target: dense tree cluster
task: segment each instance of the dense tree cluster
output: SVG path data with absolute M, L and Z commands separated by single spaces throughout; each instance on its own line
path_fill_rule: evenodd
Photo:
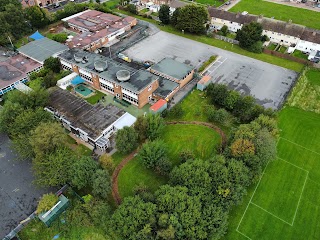
M 217 106 L 225 109 L 231 113 L 240 120 L 241 123 L 247 123 L 257 118 L 261 114 L 270 115 L 268 116 L 273 116 L 274 113 L 272 109 L 266 109 L 259 105 L 255 103 L 254 97 L 248 96 L 241 96 L 238 92 L 228 89 L 225 85 L 221 84 L 215 84 L 211 83 L 206 90 L 206 95 L 208 96 L 211 103 Z M 218 117 L 213 114 L 209 116 L 212 120 L 216 117 Z
M 239 41 L 239 46 L 249 51 L 257 53 L 261 53 L 262 52 L 263 42 L 267 40 L 267 37 L 264 35 L 262 35 L 263 29 L 261 24 L 256 22 L 250 22 L 249 24 L 245 24 L 241 29 L 237 31 L 236 37 L 235 39 Z

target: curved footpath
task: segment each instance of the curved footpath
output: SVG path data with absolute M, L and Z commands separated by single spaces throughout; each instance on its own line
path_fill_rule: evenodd
M 121 199 L 118 188 L 118 177 L 120 172 L 124 166 L 136 156 L 138 150 L 135 150 L 129 155 L 121 161 L 119 165 L 117 166 L 112 175 L 112 195 L 116 204 L 119 205 L 121 204 Z M 190 125 L 199 125 L 207 127 L 214 130 L 215 131 L 221 136 L 221 145 L 222 149 L 225 147 L 226 143 L 226 137 L 223 131 L 218 127 L 210 123 L 195 121 L 169 121 L 171 122 L 166 122 L 166 124 L 171 125 L 181 124 Z

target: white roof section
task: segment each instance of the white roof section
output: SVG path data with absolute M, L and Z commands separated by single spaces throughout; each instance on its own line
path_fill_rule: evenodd
M 21 92 L 26 93 L 33 91 L 33 89 L 32 89 L 28 86 L 21 82 L 19 82 L 19 83 L 15 85 L 15 88 Z
M 75 17 L 77 17 L 83 14 L 83 13 L 91 11 L 90 9 L 83 11 L 79 13 L 75 14 L 65 18 L 61 19 L 63 22 L 67 21 Z
M 136 117 L 133 116 L 127 112 L 128 113 L 126 113 L 122 116 L 114 123 L 114 127 L 118 130 L 124 128 L 126 126 L 130 127 L 131 126 L 133 125 L 136 120 Z
M 61 79 L 57 81 L 57 86 L 60 87 L 60 88 L 65 90 L 71 83 L 71 81 L 79 74 L 72 72 L 74 73 L 72 73 Z

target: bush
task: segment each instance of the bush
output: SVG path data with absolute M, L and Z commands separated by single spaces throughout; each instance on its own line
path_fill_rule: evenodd
M 178 104 L 174 106 L 169 112 L 169 116 L 173 118 L 179 118 L 183 116 L 184 112 L 182 108 L 181 104 Z
M 195 156 L 192 151 L 188 150 L 184 150 L 180 152 L 179 157 L 180 162 L 183 163 L 189 160 L 191 160 L 195 159 Z
M 229 118 L 229 113 L 224 109 L 223 108 L 216 110 L 212 111 L 210 115 L 208 117 L 209 121 L 217 123 L 224 125 L 226 124 Z
M 109 174 L 113 174 L 112 173 L 115 167 L 115 165 L 113 161 L 112 156 L 105 154 L 104 154 L 100 156 L 99 161 L 100 164 L 103 169 L 109 172 Z
M 49 210 L 58 202 L 58 198 L 55 194 L 51 193 L 47 194 L 44 194 L 41 198 L 38 204 L 36 211 L 37 214 L 48 211 Z
M 138 14 L 138 12 L 136 6 L 133 4 L 129 4 L 126 6 L 126 10 L 130 12 L 130 13 L 137 14 Z
M 65 43 L 67 39 L 68 35 L 65 33 L 57 33 L 59 34 L 55 34 L 50 38 L 53 40 L 61 43 Z
M 138 145 L 138 135 L 136 131 L 135 131 L 133 127 L 124 127 L 124 128 L 117 131 L 116 136 L 116 148 L 122 153 L 129 153 L 133 151 Z
M 198 70 L 200 72 L 204 71 L 207 66 L 211 64 L 211 63 L 215 61 L 216 57 L 215 55 L 214 55 L 210 57 L 207 61 L 202 64 Z

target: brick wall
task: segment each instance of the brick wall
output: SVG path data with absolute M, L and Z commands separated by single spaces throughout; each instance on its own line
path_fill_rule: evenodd
M 95 88 L 99 90 L 101 89 L 99 78 L 99 76 L 94 74 L 90 74 L 92 75 L 92 84 L 94 87 Z
M 114 95 L 115 97 L 117 93 L 118 94 L 120 95 L 119 99 L 122 99 L 122 93 L 121 86 L 114 83 L 113 82 L 114 90 Z
M 288 54 L 286 54 L 279 52 L 267 49 L 264 49 L 263 52 L 267 54 L 273 55 L 281 58 L 286 59 L 303 64 L 312 65 L 314 65 L 309 61 L 304 59 L 298 58 Z
M 157 79 L 156 81 L 151 84 L 151 88 L 150 85 L 141 92 L 138 96 L 138 107 L 141 108 L 146 104 L 150 101 L 149 100 L 148 97 L 153 95 L 153 92 L 159 87 L 159 83 Z
M 78 66 L 74 65 L 72 65 L 72 70 L 79 75 L 79 71 Z
M 176 82 L 179 83 L 180 87 L 180 88 L 187 84 L 188 82 L 192 80 L 194 74 L 194 70 L 192 70 L 190 74 L 182 80 Z

